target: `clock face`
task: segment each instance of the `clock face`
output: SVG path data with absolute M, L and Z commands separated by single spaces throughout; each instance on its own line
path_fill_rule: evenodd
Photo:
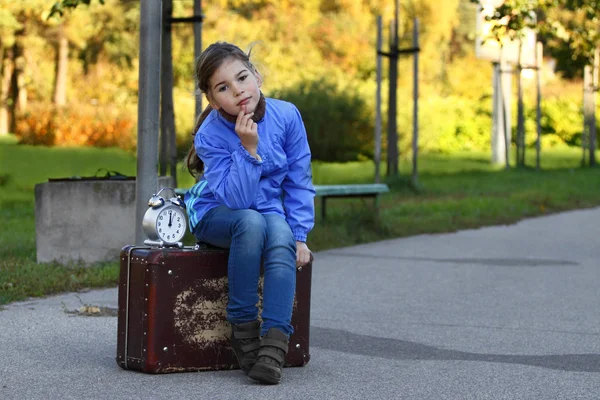
M 160 211 L 156 220 L 156 230 L 159 239 L 167 243 L 175 243 L 181 240 L 185 234 L 186 230 L 186 220 L 183 212 L 184 211 L 177 207 L 169 207 Z

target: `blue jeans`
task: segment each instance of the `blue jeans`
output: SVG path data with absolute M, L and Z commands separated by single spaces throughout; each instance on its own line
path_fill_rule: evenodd
M 218 206 L 206 213 L 194 230 L 194 234 L 198 240 L 214 246 L 230 249 L 228 264 L 229 301 L 227 307 L 227 321 L 236 324 L 253 321 L 258 318 L 258 287 L 262 260 L 264 271 L 262 325 L 262 335 L 275 326 L 289 336 L 294 332 L 291 322 L 296 280 L 296 245 L 291 229 L 284 218 L 275 214 L 264 215 L 251 209 L 233 210 L 223 206 Z

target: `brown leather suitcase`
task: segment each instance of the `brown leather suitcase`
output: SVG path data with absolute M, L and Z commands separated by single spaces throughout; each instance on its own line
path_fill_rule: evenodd
M 227 250 L 197 246 L 188 248 L 158 248 L 127 246 L 121 250 L 120 261 L 117 362 L 122 368 L 151 373 L 163 373 L 208 370 L 234 369 L 239 367 L 229 341 L 231 329 L 225 318 L 225 309 L 227 302 Z M 297 268 L 297 281 L 292 320 L 294 332 L 290 338 L 286 366 L 304 366 L 310 359 L 309 346 L 310 296 L 312 264 Z

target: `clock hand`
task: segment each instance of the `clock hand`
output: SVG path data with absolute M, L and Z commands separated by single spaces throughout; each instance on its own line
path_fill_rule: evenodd
M 172 225 L 172 219 L 173 215 L 171 211 L 169 214 L 169 222 L 168 227 L 171 227 Z

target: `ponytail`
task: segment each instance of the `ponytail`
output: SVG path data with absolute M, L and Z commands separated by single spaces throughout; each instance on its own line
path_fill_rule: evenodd
M 195 127 L 192 133 L 192 138 L 193 138 L 191 147 L 187 154 L 186 159 L 187 168 L 190 173 L 197 181 L 204 171 L 204 165 L 201 159 L 197 155 L 194 144 L 194 139 L 200 127 L 204 121 L 213 109 L 209 103 L 207 106 L 198 117 L 196 122 Z

